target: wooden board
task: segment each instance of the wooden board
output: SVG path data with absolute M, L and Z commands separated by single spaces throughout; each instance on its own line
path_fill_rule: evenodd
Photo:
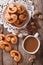
M 33 65 L 31 64 L 28 62 L 29 54 L 25 53 L 23 49 L 22 48 L 22 42 L 20 43 L 19 44 L 18 50 L 22 53 L 23 59 L 21 63 L 18 63 L 18 65 Z M 35 63 L 32 64 L 35 65 L 42 65 L 43 61 L 43 58 L 40 56 L 43 55 L 42 53 L 43 53 L 43 52 L 42 52 L 43 48 L 41 49 L 40 47 L 40 49 L 36 55 L 36 58 Z M 34 4 L 36 9 L 37 9 L 43 13 L 42 10 L 43 12 L 43 7 L 42 3 L 43 5 L 43 0 L 32 0 Z M 39 21 L 41 20 L 38 21 L 41 27 L 42 28 L 38 30 L 40 31 L 38 31 L 40 35 L 39 40 L 40 38 L 41 44 L 42 47 L 43 43 L 42 45 L 43 35 L 43 21 Z
M 17 63 L 12 59 L 14 58 L 11 58 L 10 54 L 4 50 L 3 51 L 3 65 L 17 65 Z M 3 33 L 4 35 L 5 33 L 5 35 L 9 33 L 6 28 L 5 30 L 4 28 Z M 17 45 L 12 45 L 12 49 L 16 49 L 17 51 Z
M 22 60 L 18 63 L 14 62 L 14 60 L 10 57 L 9 52 L 8 54 L 5 50 L 1 51 L 3 50 L 0 50 L 0 65 L 43 65 L 43 21 L 39 21 L 41 20 L 38 21 L 41 27 L 38 32 L 39 32 L 40 36 L 39 38 L 41 42 L 41 46 L 38 52 L 37 54 L 36 52 L 36 58 L 35 63 L 31 64 L 28 62 L 28 59 L 30 55 L 25 52 L 22 48 L 22 41 L 24 40 L 19 39 L 19 43 L 17 45 L 13 45 L 12 48 L 13 49 L 15 49 L 21 52 L 22 56 Z M 36 9 L 39 9 L 43 14 L 43 0 L 32 0 L 34 4 Z M 9 33 L 6 28 L 5 30 L 1 24 L 0 26 L 0 31 L 1 29 L 0 33 L 6 34 L 5 35 Z
M 0 65 L 3 65 L 3 52 L 0 48 Z M 0 25 L 0 33 L 3 33 L 3 27 L 4 26 Z

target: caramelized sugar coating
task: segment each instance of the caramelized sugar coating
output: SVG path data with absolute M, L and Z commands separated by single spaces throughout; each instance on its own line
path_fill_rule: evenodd
M 11 44 L 16 44 L 18 41 L 17 36 L 12 34 L 7 34 L 6 37 L 6 41 L 13 43 Z
M 6 9 L 4 16 L 4 17 L 6 21 L 7 22 L 14 26 L 18 27 L 22 27 L 26 22 L 27 21 L 29 16 L 27 11 L 23 5 L 22 4 L 18 4 L 14 5 L 15 4 L 9 4 Z
M 14 59 L 14 61 L 19 62 L 21 60 L 21 56 L 20 52 L 16 50 L 12 50 L 10 53 L 11 57 L 15 58 Z
M 10 51 L 11 49 L 11 44 L 7 42 L 3 41 L 0 41 L 0 49 L 5 49 L 6 51 Z
M 18 20 L 12 25 L 18 26 L 16 27 L 20 27 L 23 26 L 25 22 Z
M 17 15 L 15 14 L 10 15 L 7 11 L 5 15 L 5 20 L 9 23 L 11 24 L 15 22 L 17 19 Z
M 0 49 L 4 49 L 6 47 L 4 45 L 4 41 L 0 41 Z
M 20 14 L 24 13 L 25 9 L 25 8 L 22 4 L 18 4 L 16 5 L 18 9 L 17 13 Z
M 5 35 L 4 34 L 0 34 L 0 41 L 4 41 L 5 39 Z
M 17 15 L 16 14 L 12 14 L 11 17 L 11 18 L 13 21 L 13 22 L 17 21 Z
M 16 8 L 14 4 L 9 4 L 8 7 L 8 12 L 13 14 L 14 13 L 18 12 L 17 11 L 17 6 Z
M 5 12 L 4 19 L 5 17 L 6 22 L 10 23 L 9 20 L 10 18 L 11 20 L 11 17 L 8 12 Z
M 22 21 L 26 21 L 28 18 L 28 14 L 26 10 L 23 14 L 19 15 L 19 20 Z
M 9 52 L 10 50 L 11 52 L 11 44 L 7 42 L 4 42 L 5 50 Z

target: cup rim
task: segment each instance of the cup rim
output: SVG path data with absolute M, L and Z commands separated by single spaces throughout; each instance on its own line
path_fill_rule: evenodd
M 40 46 L 40 42 L 38 38 L 31 35 L 28 35 L 23 41 L 22 47 L 24 50 L 26 52 L 30 54 L 34 54 L 39 50 Z M 32 52 L 27 51 L 24 47 L 24 44 L 25 40 L 29 37 L 34 37 L 38 42 L 38 46 L 36 50 Z

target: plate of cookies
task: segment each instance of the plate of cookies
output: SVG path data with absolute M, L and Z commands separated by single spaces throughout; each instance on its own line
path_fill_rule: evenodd
M 13 33 L 13 30 L 17 28 L 17 29 L 21 29 L 26 27 L 26 26 L 29 22 L 31 18 L 33 15 L 34 9 L 34 5 L 33 7 L 32 1 L 27 0 L 29 1 L 26 0 L 26 2 L 22 0 L 19 0 L 11 3 L 9 3 L 3 8 L 3 12 L 2 16 L 3 22 L 1 22 L 5 25 L 3 26 L 8 29 L 8 31 Z

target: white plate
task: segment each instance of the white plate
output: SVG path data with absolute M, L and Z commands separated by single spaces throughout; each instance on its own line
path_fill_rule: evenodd
M 11 2 L 13 1 L 11 0 L 7 5 L 11 3 L 17 4 L 20 3 L 24 5 L 29 13 L 30 14 L 29 19 L 25 25 L 19 28 L 19 27 L 12 26 L 11 24 L 5 22 L 4 18 L 3 17 L 3 13 L 2 14 L 1 16 L 2 20 L 0 24 L 2 23 L 3 24 L 5 28 L 7 28 L 8 31 L 14 33 L 14 29 L 18 29 L 25 28 L 28 23 L 29 23 L 30 19 L 33 15 L 34 11 L 34 4 L 33 6 L 32 1 L 28 0 L 26 0 L 26 2 L 22 0 L 20 0 L 13 2 L 15 1 Z M 2 12 L 3 12 L 4 12 L 4 11 L 6 7 L 7 6 L 4 6 Z

